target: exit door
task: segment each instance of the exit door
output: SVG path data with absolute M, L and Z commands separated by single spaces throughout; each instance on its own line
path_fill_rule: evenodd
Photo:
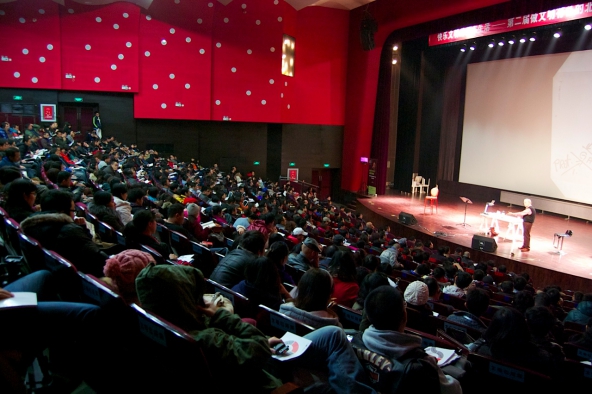
M 62 128 L 65 122 L 69 122 L 74 131 L 81 131 L 81 135 L 85 135 L 88 131 L 92 130 L 92 119 L 94 115 L 94 110 L 99 107 L 94 104 L 88 104 L 82 105 L 71 103 L 60 103 L 59 107 L 59 111 L 61 115 L 61 119 L 63 123 L 59 124 L 60 128 Z
M 321 200 L 324 200 L 331 195 L 332 179 L 332 169 L 312 169 L 312 184 L 319 187 L 319 191 L 320 195 L 317 197 Z

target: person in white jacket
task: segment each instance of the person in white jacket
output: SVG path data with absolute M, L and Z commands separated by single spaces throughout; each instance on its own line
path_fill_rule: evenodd
M 131 204 L 127 200 L 127 186 L 123 183 L 118 183 L 113 186 L 111 191 L 114 198 L 116 212 L 124 226 L 128 223 L 132 221 L 133 217 Z

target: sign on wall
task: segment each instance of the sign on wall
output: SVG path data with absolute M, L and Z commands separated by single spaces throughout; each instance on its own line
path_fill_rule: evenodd
M 289 181 L 298 181 L 298 168 L 290 168 L 289 167 L 287 176 Z
M 41 121 L 44 122 L 55 122 L 57 121 L 56 112 L 56 105 L 54 104 L 40 104 L 40 111 Z

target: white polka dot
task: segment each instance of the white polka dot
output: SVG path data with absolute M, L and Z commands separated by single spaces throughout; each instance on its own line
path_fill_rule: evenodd
M 270 50 L 271 52 L 275 52 L 275 48 L 273 47 L 271 47 Z
M 26 22 L 25 18 L 21 18 L 23 17 L 19 18 L 19 22 L 21 23 L 25 23 Z
M 144 53 L 146 57 L 149 57 L 150 56 L 150 52 L 149 51 L 145 51 L 145 53 Z
M 98 23 L 102 22 L 102 18 L 101 17 L 97 17 L 95 19 L 97 23 L 98 21 Z
M 166 109 L 167 107 L 166 103 L 162 103 L 161 106 L 162 109 Z
M 130 42 L 126 42 L 126 46 L 127 48 L 131 48 L 132 47 L 132 43 Z
M 282 22 L 283 18 L 281 16 L 277 18 L 278 22 Z
M 251 95 L 251 91 L 249 90 L 247 90 L 246 93 L 247 96 L 250 96 Z
M 118 57 L 119 60 L 123 60 L 124 59 L 124 55 L 123 54 L 119 54 Z
M 247 7 L 247 5 L 246 4 L 242 4 L 241 7 L 242 9 L 246 9 Z
M 38 78 L 37 77 L 33 77 L 32 80 L 33 83 L 37 83 L 38 82 Z
M 172 28 L 169 30 L 170 34 L 175 34 L 175 30 L 176 29 Z
M 288 104 L 287 107 L 287 109 L 290 109 L 290 104 Z
M 33 17 L 32 22 L 36 23 L 34 22 L 37 22 L 37 20 L 38 19 L 34 18 Z
M 45 14 L 45 10 L 44 9 L 40 9 L 38 10 L 39 14 L 43 14 L 41 15 Z
M 47 47 L 48 50 L 53 50 L 53 48 L 54 48 L 52 44 L 48 44 Z
M 187 83 L 183 86 L 187 89 L 190 89 L 191 85 L 188 83 Z
M 248 49 L 247 52 L 247 54 L 250 54 L 248 55 L 252 54 L 252 50 L 250 49 Z
M 74 12 L 74 10 L 70 8 L 69 10 L 68 8 L 68 13 L 73 14 Z
M 167 41 L 164 39 L 162 39 L 161 42 L 162 45 L 167 45 Z
M 99 77 L 95 77 L 94 80 L 95 83 L 99 83 L 101 79 Z
M 118 24 L 114 24 L 113 27 L 113 28 L 117 30 L 118 28 L 119 30 L 119 25 Z
M 228 23 L 229 22 L 229 18 L 224 18 L 224 23 Z
M 3 15 L 1 16 L 5 15 L 5 11 L 1 10 L 0 11 L 0 15 Z
M 216 105 L 220 105 L 221 103 L 221 101 L 220 100 L 216 100 L 215 103 Z
M 197 23 L 200 24 L 202 24 L 203 21 L 200 17 L 198 20 L 197 18 Z
M 211 1 L 209 4 L 208 2 L 208 7 L 212 8 L 213 7 L 213 3 Z
M 262 105 L 266 105 L 266 100 L 262 100 L 261 103 Z
M 191 41 L 191 38 L 190 37 L 186 37 L 185 41 L 188 43 L 192 42 Z
M 203 55 L 204 53 L 205 55 L 205 50 L 204 49 L 200 49 L 199 52 L 199 53 Z
M 274 84 L 275 80 L 274 82 L 274 79 L 270 79 L 269 82 L 270 84 Z
M 87 50 L 91 50 L 91 45 L 87 44 L 85 46 L 86 51 Z
M 39 60 L 42 64 L 43 63 L 46 61 L 46 58 L 44 57 L 40 57 Z
M 27 48 L 24 48 L 22 51 L 23 54 L 26 55 L 30 52 L 29 51 Z
M 20 73 L 18 72 L 14 72 L 14 74 L 13 74 L 15 78 L 19 78 L 20 77 Z
M 260 20 L 256 20 L 256 22 L 255 22 L 258 26 L 259 24 L 260 26 L 261 22 Z
M 180 2 L 180 0 L 174 0 L 175 4 L 179 4 Z
M 169 78 L 172 79 L 176 78 L 175 77 L 175 74 L 171 73 L 170 75 L 169 73 Z
M 129 14 L 127 13 L 123 13 L 123 17 L 126 18 L 130 17 L 129 16 Z
M 146 15 L 146 20 L 150 21 L 152 18 L 150 15 Z
M 221 48 L 222 45 L 219 41 L 217 44 L 216 42 L 216 47 L 219 48 Z
M 112 70 L 116 70 L 117 68 L 118 67 L 114 64 L 113 63 L 110 67 Z
M 285 86 L 288 86 L 288 84 L 289 83 L 285 82 Z
M 158 84 L 153 84 L 153 86 L 152 86 L 154 90 L 157 90 L 158 88 Z
M 236 68 L 234 67 L 232 67 L 231 70 L 234 74 L 236 72 Z
M 279 3 L 279 1 L 278 0 L 274 0 L 274 5 L 278 5 Z
M 284 96 L 283 92 L 282 94 L 281 92 L 280 97 L 283 98 Z

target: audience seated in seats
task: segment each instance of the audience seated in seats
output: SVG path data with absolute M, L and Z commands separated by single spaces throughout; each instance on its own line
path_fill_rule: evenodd
M 570 310 L 564 320 L 564 322 L 572 322 L 584 325 L 592 318 L 592 293 L 588 293 L 583 296 L 582 301 L 580 301 L 575 309 Z
M 397 261 L 400 246 L 398 243 L 394 243 L 394 244 L 381 252 L 380 257 L 381 262 L 386 262 L 390 264 L 394 268 L 400 269 L 404 266 Z
M 292 230 L 291 235 L 287 236 L 289 240 L 295 244 L 294 248 L 293 249 L 293 253 L 298 253 L 301 249 L 301 245 L 308 235 L 308 233 L 304 231 L 302 227 L 296 227 Z
M 88 206 L 88 211 L 92 214 L 96 216 L 98 220 L 107 224 L 117 231 L 123 232 L 124 226 L 120 218 L 115 209 L 114 199 L 111 193 L 104 191 L 98 191 L 94 193 L 93 200 Z
M 334 254 L 329 267 L 329 272 L 333 278 L 333 291 L 331 296 L 335 303 L 343 305 L 351 308 L 353 305 L 358 295 L 359 290 L 359 286 L 356 280 L 356 267 L 352 252 L 348 251 L 344 252 L 340 250 Z
M 483 332 L 487 329 L 486 324 L 479 318 L 488 310 L 490 297 L 485 290 L 479 288 L 475 288 L 468 291 L 466 295 L 466 300 L 465 304 L 467 308 L 467 311 L 456 311 L 447 317 L 448 320 L 470 327 Z
M 48 190 L 43 196 L 41 203 L 41 212 L 30 216 L 21 223 L 21 228 L 23 232 L 39 241 L 43 247 L 56 252 L 71 262 L 78 270 L 98 277 L 102 276 L 103 267 L 108 256 L 94 243 L 88 230 L 84 218 L 75 218 L 75 205 L 70 194 L 59 190 Z
M 556 286 L 550 286 L 544 290 L 549 297 L 549 301 L 550 303 L 549 307 L 556 318 L 563 322 L 568 313 L 563 309 L 561 305 L 563 301 L 561 297 L 561 289 Z
M 128 189 L 125 183 L 116 183 L 111 189 L 112 194 L 113 194 L 115 209 L 118 216 L 124 227 L 128 223 L 132 221 L 133 217 L 131 204 L 127 201 L 128 195 Z
M 148 204 L 145 204 L 145 198 L 146 194 L 144 190 L 140 187 L 133 187 L 129 189 L 127 199 L 130 204 L 132 216 L 139 211 L 149 209 Z
M 0 330 L 0 336 L 4 339 L 0 349 L 0 393 L 26 393 L 24 380 L 20 380 L 26 373 L 27 368 L 39 354 L 49 346 L 49 356 L 52 360 L 52 367 L 58 362 L 63 376 L 68 374 L 70 379 L 80 379 L 74 388 L 85 376 L 75 376 L 79 373 L 90 373 L 91 370 L 78 368 L 83 364 L 92 369 L 92 363 L 83 352 L 100 333 L 100 308 L 89 304 L 58 301 L 50 271 L 40 270 L 25 276 L 0 289 L 0 300 L 14 297 L 14 292 L 32 292 L 37 294 L 37 302 L 36 313 L 19 313 L 18 319 L 3 320 Z M 61 354 L 60 359 L 51 357 Z
M 407 304 L 407 308 L 415 310 L 421 313 L 422 315 L 429 316 L 433 315 L 432 310 L 429 304 L 427 304 L 429 297 L 429 291 L 428 287 L 424 282 L 420 280 L 416 280 L 407 286 L 404 292 L 404 298 Z
M 6 197 L 4 208 L 10 217 L 19 223 L 36 212 L 35 203 L 37 195 L 37 186 L 27 179 L 22 178 L 14 180 L 8 184 L 5 191 Z
M 569 338 L 569 343 L 570 343 L 587 350 L 592 351 L 592 318 L 590 318 L 586 325 L 586 329 L 585 333 L 580 334 L 576 334 Z
M 339 249 L 334 245 L 329 245 L 328 247 L 324 248 L 322 252 L 322 256 L 319 257 L 319 268 L 322 268 L 328 270 L 330 262 L 331 262 L 332 258 L 334 255 Z M 300 243 L 300 247 L 301 249 L 301 245 Z
M 428 380 L 430 376 L 436 376 L 440 383 L 440 393 L 462 393 L 461 386 L 457 380 L 447 375 L 438 367 L 435 358 L 426 355 L 421 348 L 422 338 L 404 332 L 407 321 L 407 314 L 403 297 L 398 290 L 390 286 L 380 286 L 374 290 L 367 296 L 364 309 L 371 326 L 364 331 L 362 338 L 365 346 L 370 350 L 393 360 L 402 360 L 410 356 L 419 358 L 424 361 L 423 366 L 423 371 L 417 371 L 413 375 Z M 408 387 L 400 392 L 412 392 L 421 386 L 421 380 L 414 379 L 412 388 Z
M 261 232 L 264 236 L 266 243 L 270 234 L 277 231 L 275 227 L 275 217 L 272 213 L 268 213 L 261 216 L 260 219 L 252 220 L 247 228 L 247 231 L 251 230 L 255 230 Z
M 525 290 L 523 290 L 516 293 L 515 294 L 512 301 L 512 306 L 519 310 L 520 312 L 524 314 L 528 308 L 534 307 L 534 299 L 533 294 Z
M 185 220 L 183 215 L 185 207 L 179 203 L 175 203 L 168 207 L 167 212 L 167 219 L 164 221 L 164 225 L 170 230 L 180 233 L 189 239 L 193 241 L 197 241 L 195 237 L 185 228 L 182 226 Z
M 138 295 L 143 307 L 184 330 L 194 337 L 201 346 L 208 361 L 219 392 L 244 391 L 246 384 L 253 392 L 268 391 L 281 385 L 281 382 L 263 369 L 273 353 L 271 347 L 282 342 L 277 337 L 268 338 L 252 325 L 241 321 L 239 317 L 233 313 L 232 305 L 225 299 L 219 303 L 204 294 L 205 284 L 203 276 L 199 270 L 188 266 L 150 265 L 141 272 L 136 281 Z M 324 327 L 304 337 L 313 342 L 302 356 L 290 362 L 290 367 L 318 368 L 328 371 L 328 386 L 336 392 L 374 393 L 366 384 L 367 378 L 361 365 L 358 361 L 343 331 L 335 327 Z
M 499 294 L 511 298 L 513 298 L 514 294 L 514 285 L 512 281 L 510 280 L 506 280 L 501 283 L 500 287 L 501 291 Z
M 139 249 L 141 245 L 145 245 L 154 249 L 166 259 L 167 257 L 174 260 L 178 257 L 171 253 L 168 245 L 156 239 L 155 236 L 157 225 L 155 214 L 148 210 L 143 210 L 135 214 L 133 220 L 125 226 L 123 233 L 126 240 L 126 245 L 130 248 Z
M 297 254 L 293 253 L 289 255 L 288 262 L 289 264 L 298 269 L 305 270 L 312 268 L 319 268 L 319 253 L 321 253 L 321 248 L 317 241 L 313 238 L 309 237 L 304 240 L 301 247 L 301 251 Z
M 333 285 L 333 280 L 331 276 L 327 271 L 316 268 L 311 268 L 302 277 L 292 294 L 297 293 L 293 301 L 280 305 L 280 312 L 305 323 L 315 328 L 332 325 L 341 327 L 337 314 L 329 308 L 330 299 Z
M 557 366 L 549 353 L 535 344 L 532 339 L 524 315 L 515 309 L 510 307 L 501 307 L 494 315 L 489 326 L 481 338 L 469 346 L 469 350 L 476 353 L 515 364 L 538 372 L 549 376 Z
M 551 331 L 553 329 L 555 322 L 555 318 L 547 307 L 538 306 L 529 308 L 524 315 L 534 343 L 549 353 L 557 366 L 565 360 L 565 355 L 561 346 L 558 344 Z
M 84 184 L 80 184 L 72 185 L 72 173 L 67 171 L 61 171 L 57 174 L 56 183 L 60 190 L 66 191 L 71 193 L 74 201 L 76 202 L 80 202 L 83 188 Z
M 278 311 L 283 298 L 291 298 L 290 294 L 284 289 L 280 282 L 279 274 L 275 265 L 271 260 L 266 257 L 259 257 L 250 260 L 246 266 L 245 273 L 245 278 L 231 289 L 248 298 L 252 305 L 257 305 L 261 304 Z
M 382 273 L 376 272 L 372 272 L 365 277 L 360 285 L 360 289 L 357 296 L 356 301 L 351 309 L 363 311 L 365 299 L 369 293 L 377 287 L 385 285 L 389 285 L 389 283 L 386 275 Z M 371 256 L 375 258 L 377 256 Z
M 295 286 L 295 282 L 291 275 L 286 272 L 285 267 L 288 259 L 289 251 L 288 247 L 284 241 L 278 241 L 272 243 L 269 248 L 267 252 L 267 258 L 272 261 L 275 265 L 278 271 L 280 278 L 281 283 L 287 283 Z
M 424 283 L 428 286 L 429 295 L 428 302 L 435 302 L 440 303 L 440 297 L 442 293 L 441 288 L 438 282 L 433 277 L 429 277 L 424 279 Z M 445 313 L 447 317 L 454 312 L 454 308 L 452 305 L 444 304 L 440 304 L 440 308 L 445 308 L 447 312 Z
M 101 278 L 129 304 L 134 303 L 139 304 L 135 286 L 135 280 L 138 275 L 148 264 L 152 263 L 156 264 L 153 257 L 149 254 L 135 249 L 129 249 L 110 257 L 106 262 L 104 269 L 105 278 Z
M 183 227 L 199 242 L 207 241 L 210 230 L 208 229 L 204 229 L 201 224 L 201 210 L 199 206 L 195 203 L 191 203 L 186 206 L 187 215 L 187 219 L 183 223 Z
M 209 278 L 224 286 L 231 288 L 236 285 L 245 278 L 245 270 L 249 262 L 255 258 L 263 255 L 265 246 L 265 239 L 262 233 L 254 230 L 250 230 L 245 232 L 241 237 L 238 248 L 228 253 L 218 264 Z
M 435 267 L 432 273 L 433 278 L 439 283 L 450 284 L 449 280 L 446 277 L 446 273 L 443 267 L 438 266 L 436 267 Z
M 453 285 L 448 286 L 444 287 L 443 292 L 444 294 L 448 294 L 459 297 L 464 297 L 466 289 L 471 285 L 472 279 L 471 275 L 463 271 L 459 271 L 456 275 L 455 280 Z

